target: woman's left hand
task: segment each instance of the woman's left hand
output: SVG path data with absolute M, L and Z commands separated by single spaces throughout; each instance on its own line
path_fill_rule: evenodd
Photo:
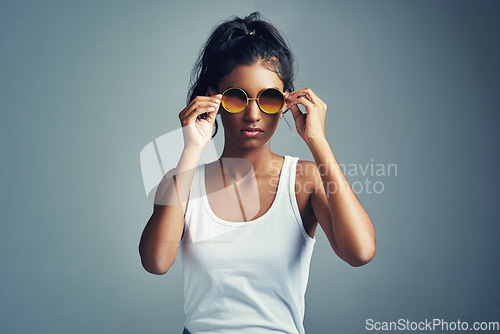
M 297 130 L 302 139 L 308 144 L 319 139 L 326 139 L 325 134 L 325 119 L 327 106 L 311 89 L 307 88 L 288 93 L 285 93 L 285 99 L 286 105 L 292 112 L 296 127 Z M 303 114 L 298 107 L 298 103 L 305 107 L 306 114 Z

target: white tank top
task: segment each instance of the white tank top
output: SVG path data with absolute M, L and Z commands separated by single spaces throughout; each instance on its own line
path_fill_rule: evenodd
M 185 213 L 184 233 L 180 245 L 184 274 L 184 310 L 186 315 L 185 326 L 192 334 L 208 334 L 245 333 L 258 334 L 281 333 L 305 333 L 303 322 L 305 307 L 305 294 L 309 273 L 310 261 L 316 239 L 309 236 L 303 226 L 295 195 L 295 180 L 297 157 L 285 156 L 274 200 L 268 211 L 262 216 L 247 222 L 231 222 L 218 218 L 210 208 L 205 190 L 205 164 L 201 165 L 196 168 Z

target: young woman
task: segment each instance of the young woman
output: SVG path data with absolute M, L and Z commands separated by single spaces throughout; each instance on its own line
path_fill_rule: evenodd
M 204 333 L 303 333 L 304 299 L 316 228 L 319 222 L 335 254 L 352 266 L 362 266 L 373 258 L 375 251 L 375 234 L 372 222 L 348 184 L 325 137 L 325 117 L 327 106 L 310 88 L 294 90 L 293 57 L 284 39 L 275 27 L 261 19 L 256 11 L 244 19 L 238 18 L 219 24 L 206 43 L 195 68 L 195 81 L 191 89 L 188 106 L 179 113 L 185 145 L 176 169 L 168 173 L 157 189 L 154 210 L 143 232 L 139 248 L 143 267 L 152 274 L 165 274 L 173 264 L 180 247 L 184 265 L 185 333 L 199 334 Z M 312 153 L 315 162 L 300 160 L 296 157 L 277 155 L 270 150 L 270 141 L 281 117 L 288 109 L 292 113 L 297 131 Z M 223 152 L 219 160 L 206 164 L 199 164 L 201 154 L 211 137 L 218 113 L 222 121 L 225 139 Z M 298 108 L 299 104 L 305 109 L 305 114 Z

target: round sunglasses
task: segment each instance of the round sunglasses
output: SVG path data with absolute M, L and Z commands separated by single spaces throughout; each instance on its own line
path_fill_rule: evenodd
M 257 98 L 249 98 L 247 94 L 243 89 L 236 87 L 230 87 L 222 93 L 221 103 L 225 110 L 231 113 L 238 113 L 244 110 L 247 106 L 250 100 L 256 100 L 260 109 L 266 113 L 273 114 L 279 112 L 285 103 L 285 99 L 283 93 L 276 88 L 268 88 L 261 91 Z

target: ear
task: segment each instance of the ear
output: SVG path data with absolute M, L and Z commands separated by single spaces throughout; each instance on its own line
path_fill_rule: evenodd
M 288 110 L 286 103 L 285 103 L 280 111 L 280 117 L 281 119 Z
M 209 96 L 214 95 L 216 95 L 216 93 L 214 89 L 210 86 L 207 91 L 207 95 Z

